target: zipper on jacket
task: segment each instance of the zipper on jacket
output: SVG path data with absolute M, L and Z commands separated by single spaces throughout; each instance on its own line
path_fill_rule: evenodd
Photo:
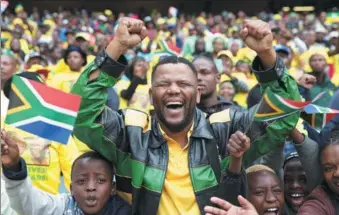
M 191 183 L 194 193 L 196 201 L 196 202 L 198 205 L 200 211 L 200 208 L 198 200 L 195 189 L 194 190 L 192 175 L 190 164 L 191 162 L 191 137 L 189 139 L 188 154 L 188 163 L 189 173 L 191 181 Z
M 165 148 L 167 155 L 166 165 L 164 178 L 162 182 L 162 189 L 160 195 L 159 206 L 160 204 L 161 196 L 163 192 L 164 187 L 164 183 L 166 179 L 168 166 L 169 158 L 169 152 L 168 145 L 167 141 L 164 142 L 167 143 L 163 145 L 166 145 Z

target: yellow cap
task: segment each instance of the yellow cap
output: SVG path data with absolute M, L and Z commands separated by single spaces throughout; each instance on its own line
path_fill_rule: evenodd
M 200 16 L 201 17 L 199 17 L 195 20 L 199 23 L 206 25 L 207 23 L 206 19 Z
M 48 25 L 52 27 L 54 27 L 56 25 L 54 21 L 50 19 L 45 19 L 43 22 L 43 24 Z
M 166 23 L 166 20 L 163 18 L 159 18 L 157 21 L 157 25 L 162 25 Z
M 231 59 L 232 61 L 232 53 L 228 50 L 223 50 L 219 52 L 218 51 L 217 57 L 219 58 L 223 56 L 225 56 Z
M 111 16 L 113 14 L 111 10 L 110 9 L 106 9 L 105 8 L 104 13 L 106 16 Z
M 20 25 L 18 26 L 24 27 L 24 24 L 22 19 L 20 18 L 15 18 L 12 22 L 13 26 Z

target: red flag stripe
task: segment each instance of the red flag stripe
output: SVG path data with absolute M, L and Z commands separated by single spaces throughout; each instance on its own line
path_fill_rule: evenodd
M 39 94 L 44 100 L 46 102 L 55 106 L 66 109 L 76 112 L 78 111 L 81 98 L 80 96 L 66 93 L 37 82 L 36 81 L 28 80 L 30 83 Z

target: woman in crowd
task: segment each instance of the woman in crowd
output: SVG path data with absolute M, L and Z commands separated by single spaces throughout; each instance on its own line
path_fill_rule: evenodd
M 306 215 L 310 214 L 325 215 L 336 215 L 339 210 L 339 128 L 338 126 L 333 130 L 332 130 L 330 138 L 326 142 L 326 143 L 321 149 L 320 158 L 320 162 L 323 169 L 323 173 L 324 181 L 315 189 L 313 191 L 298 211 L 298 215 Z
M 147 77 L 147 73 L 149 66 L 145 59 L 141 57 L 135 57 L 125 69 L 125 73 L 115 86 L 115 87 L 120 97 L 120 109 L 133 108 L 144 112 L 149 113 L 150 109 L 149 88 Z
M 64 56 L 64 60 L 65 62 L 68 66 L 70 70 L 68 71 L 64 71 L 50 78 L 48 85 L 65 92 L 70 92 L 71 89 L 73 85 L 78 78 L 81 72 L 83 67 L 87 64 L 87 56 L 86 54 L 80 47 L 76 46 L 69 46 L 67 50 L 65 51 Z

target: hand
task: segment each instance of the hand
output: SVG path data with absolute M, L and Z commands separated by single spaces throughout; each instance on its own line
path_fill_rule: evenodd
M 227 149 L 229 152 L 231 157 L 238 159 L 242 158 L 243 154 L 250 148 L 250 140 L 245 134 L 240 131 L 235 132 L 237 133 L 232 134 L 231 138 L 229 140 L 227 145 Z
M 130 18 L 124 17 L 126 18 L 121 18 L 119 21 L 119 25 L 115 33 L 115 38 L 111 41 L 106 50 L 109 55 L 115 60 L 119 58 L 121 54 L 122 54 L 130 48 L 132 48 L 138 44 L 147 36 L 147 32 L 145 27 L 143 21 L 131 18 Z
M 244 27 L 241 31 L 240 35 L 246 45 L 257 53 L 261 61 L 264 70 L 271 68 L 275 65 L 276 60 L 277 56 L 275 51 L 272 46 L 273 36 L 272 32 L 268 23 L 266 23 L 260 20 L 245 20 Z
M 8 169 L 17 169 L 19 164 L 20 158 L 19 149 L 16 143 L 11 136 L 10 136 L 3 130 L 1 133 L 1 161 L 3 166 Z
M 313 87 L 317 80 L 313 75 L 308 74 L 304 74 L 297 80 L 299 81 L 297 81 L 299 85 L 303 86 L 305 88 L 309 89 Z
M 206 213 L 206 215 L 258 215 L 257 211 L 256 210 L 253 205 L 244 198 L 242 196 L 238 196 L 238 200 L 241 207 L 238 207 L 233 205 L 226 201 L 216 197 L 212 197 L 210 201 L 217 205 L 218 205 L 219 208 L 208 206 L 205 207 L 204 210 Z
M 250 48 L 258 53 L 258 54 L 261 53 L 269 51 L 273 49 L 272 45 L 273 37 L 269 24 L 260 20 L 245 20 L 243 29 L 241 30 L 240 35 L 245 44 Z

